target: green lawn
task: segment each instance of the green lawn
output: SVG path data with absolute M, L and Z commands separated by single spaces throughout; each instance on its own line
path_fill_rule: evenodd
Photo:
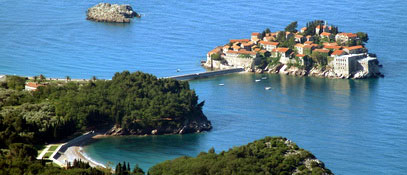
M 44 158 L 48 158 L 53 154 L 52 150 L 51 152 L 49 151 L 46 153 L 45 154 L 43 157 Z
M 47 150 L 49 151 L 53 151 L 52 152 L 56 150 L 57 149 L 59 145 L 54 145 L 50 146 L 51 147 Z

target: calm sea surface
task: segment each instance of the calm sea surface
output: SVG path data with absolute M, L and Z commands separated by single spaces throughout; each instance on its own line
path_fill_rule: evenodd
M 322 1 L 271 1 L 253 2 L 236 0 L 216 1 L 111 1 L 131 4 L 135 10 L 144 16 L 140 19 L 134 19 L 131 24 L 116 24 L 98 23 L 85 20 L 87 8 L 99 2 L 95 0 L 78 1 L 66 0 L 38 0 L 24 1 L 0 0 L 0 74 L 35 75 L 43 74 L 48 77 L 89 78 L 94 75 L 100 78 L 111 78 L 115 72 L 126 70 L 134 71 L 139 70 L 154 74 L 160 77 L 204 71 L 199 64 L 209 50 L 225 43 L 230 39 L 248 38 L 251 32 L 260 31 L 268 27 L 273 31 L 281 30 L 292 21 L 298 21 L 301 27 L 309 20 L 322 19 L 339 26 L 341 31 L 352 32 L 364 31 L 369 34 L 370 39 L 367 45 L 370 51 L 377 54 L 384 67 L 385 78 L 365 80 L 334 80 L 273 75 L 265 75 L 269 79 L 254 83 L 262 75 L 236 74 L 189 82 L 201 99 L 206 101 L 204 111 L 213 124 L 213 130 L 207 133 L 183 135 L 138 137 L 122 137 L 101 139 L 85 148 L 86 153 L 95 160 L 103 163 L 129 161 L 146 169 L 159 162 L 184 155 L 194 156 L 213 147 L 218 151 L 241 145 L 266 136 L 285 136 L 313 153 L 320 159 L 336 174 L 407 174 L 407 58 L 406 54 L 407 38 L 407 1 L 402 0 Z M 271 91 L 265 91 L 264 86 L 272 86 Z M 220 82 L 226 86 L 217 86 Z

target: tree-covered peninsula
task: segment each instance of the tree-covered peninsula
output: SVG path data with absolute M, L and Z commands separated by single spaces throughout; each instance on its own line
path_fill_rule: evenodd
M 207 152 L 202 152 L 196 157 L 180 157 L 176 159 L 163 162 L 151 167 L 148 173 L 151 175 L 159 175 L 163 174 L 170 175 L 200 175 L 204 174 L 209 175 L 228 175 L 233 174 L 240 175 L 259 174 L 282 175 L 294 174 L 298 175 L 307 174 L 324 175 L 333 174 L 330 170 L 326 168 L 322 162 L 317 159 L 314 155 L 307 151 L 298 147 L 296 144 L 284 138 L 278 137 L 267 137 L 242 146 L 233 148 L 228 151 L 223 151 L 218 154 L 212 149 Z
M 211 129 L 211 124 L 202 112 L 203 102 L 198 103 L 198 96 L 189 87 L 188 82 L 183 82 L 172 79 L 159 79 L 152 75 L 139 72 L 131 73 L 126 71 L 115 74 L 112 80 L 95 80 L 84 82 L 77 82 L 69 81 L 65 83 L 51 82 L 41 83 L 46 85 L 40 86 L 34 91 L 23 90 L 25 85 L 25 77 L 8 76 L 7 80 L 1 83 L 0 94 L 0 147 L 5 148 L 11 143 L 16 142 L 38 144 L 60 140 L 79 132 L 114 127 L 108 134 L 119 135 L 132 134 L 136 135 L 155 134 L 171 134 L 199 132 Z

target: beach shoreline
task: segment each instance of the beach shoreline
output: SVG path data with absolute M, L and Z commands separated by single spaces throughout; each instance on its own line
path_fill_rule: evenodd
M 102 134 L 92 131 L 84 134 L 63 144 L 56 152 L 56 154 L 52 155 L 50 159 L 55 163 L 61 166 L 62 167 L 66 167 L 69 161 L 72 164 L 75 159 L 78 160 L 89 163 L 90 167 L 97 167 L 108 168 L 107 166 L 101 163 L 96 161 L 91 158 L 84 152 L 83 147 L 88 144 L 94 141 L 95 138 L 100 138 L 100 136 L 104 136 Z

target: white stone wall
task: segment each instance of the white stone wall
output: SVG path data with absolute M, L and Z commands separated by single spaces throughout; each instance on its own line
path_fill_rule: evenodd
M 377 73 L 379 72 L 377 64 L 377 60 L 376 58 L 368 57 L 367 54 L 349 54 L 351 55 L 334 56 L 334 71 L 336 74 L 340 74 L 346 76 L 351 75 L 357 72 L 363 72 L 368 74 L 371 73 Z
M 245 69 L 250 68 L 250 69 L 254 69 L 255 64 L 257 63 L 258 59 L 257 57 L 247 58 L 241 58 L 236 54 L 229 54 L 225 56 L 224 57 L 224 58 L 228 65 L 232 67 L 244 67 Z

